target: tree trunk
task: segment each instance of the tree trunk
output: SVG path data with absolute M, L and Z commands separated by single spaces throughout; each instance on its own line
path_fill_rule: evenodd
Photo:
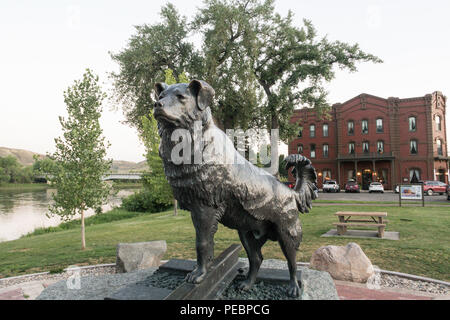
M 271 173 L 279 180 L 280 179 L 279 172 L 279 150 L 278 146 L 279 140 L 279 132 L 278 134 L 275 138 L 277 139 L 273 140 L 272 133 L 272 132 L 271 133 L 271 167 L 275 171 Z M 271 125 L 271 129 L 273 130 L 274 129 L 279 130 L 279 123 L 278 118 L 276 113 L 272 113 Z
M 178 213 L 177 210 L 178 203 L 176 199 L 175 198 L 173 202 L 174 204 L 174 216 L 177 216 Z
M 84 210 L 81 210 L 81 229 L 82 245 L 82 250 L 85 250 L 86 246 L 85 235 L 85 227 L 84 214 Z

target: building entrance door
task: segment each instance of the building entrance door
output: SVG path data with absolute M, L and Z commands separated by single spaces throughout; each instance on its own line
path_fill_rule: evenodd
M 364 169 L 362 175 L 362 189 L 364 190 L 368 190 L 369 188 L 369 186 L 372 181 L 372 171 L 369 169 Z
M 441 169 L 440 170 L 439 168 L 437 177 L 439 181 L 445 183 L 445 170 Z

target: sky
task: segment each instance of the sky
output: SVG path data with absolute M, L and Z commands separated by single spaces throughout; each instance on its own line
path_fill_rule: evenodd
M 90 68 L 99 75 L 104 89 L 110 91 L 112 86 L 107 74 L 118 70 L 118 66 L 110 57 L 110 52 L 117 53 L 126 47 L 128 40 L 135 32 L 135 25 L 158 23 L 160 8 L 168 1 L 114 0 L 42 0 L 38 1 L 2 0 L 0 4 L 0 146 L 23 149 L 45 154 L 54 151 L 54 138 L 62 135 L 58 118 L 66 114 L 63 93 L 76 79 L 80 79 L 85 69 Z M 299 1 L 275 0 L 276 11 L 285 16 L 289 9 L 294 13 L 294 23 L 300 27 L 304 18 L 312 21 L 320 37 L 327 36 L 329 40 L 338 40 L 350 43 L 358 43 L 362 49 L 383 59 L 383 64 L 364 63 L 358 65 L 358 71 L 354 73 L 337 70 L 335 79 L 326 85 L 330 104 L 344 102 L 362 93 L 367 93 L 386 98 L 392 96 L 402 98 L 416 97 L 437 91 L 450 96 L 450 43 L 447 38 L 450 31 L 450 2 L 445 0 L 413 1 L 369 1 L 345 0 Z M 124 118 L 120 107 L 107 99 L 101 121 L 104 134 L 111 144 L 107 155 L 115 160 L 144 161 L 144 149 L 135 130 L 123 124 Z M 189 19 L 203 3 L 197 0 L 187 1 L 173 0 L 173 4 Z M 450 123 L 449 112 L 446 123 Z

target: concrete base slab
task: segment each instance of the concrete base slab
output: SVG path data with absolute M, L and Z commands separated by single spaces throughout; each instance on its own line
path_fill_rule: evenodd
M 123 288 L 112 294 L 106 297 L 105 296 L 105 300 L 162 300 L 166 298 L 172 291 L 172 290 L 162 288 L 158 288 L 151 286 L 144 285 L 139 283 L 135 283 Z
M 370 239 L 395 240 L 399 240 L 399 232 L 389 231 L 385 231 L 384 233 L 384 237 L 379 239 L 377 231 L 367 230 L 347 230 L 347 232 L 343 235 L 338 235 L 337 230 L 335 229 L 331 229 L 326 233 L 320 236 L 323 237 L 331 237 L 354 238 L 363 238 Z

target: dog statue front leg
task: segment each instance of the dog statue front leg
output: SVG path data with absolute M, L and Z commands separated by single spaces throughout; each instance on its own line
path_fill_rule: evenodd
M 192 212 L 191 215 L 196 232 L 196 242 L 197 262 L 197 266 L 192 272 L 187 275 L 186 280 L 187 282 L 196 284 L 203 281 L 212 262 L 214 257 L 214 235 L 217 230 L 217 222 L 214 215 L 208 214 L 207 210 L 202 210 L 199 212 Z

